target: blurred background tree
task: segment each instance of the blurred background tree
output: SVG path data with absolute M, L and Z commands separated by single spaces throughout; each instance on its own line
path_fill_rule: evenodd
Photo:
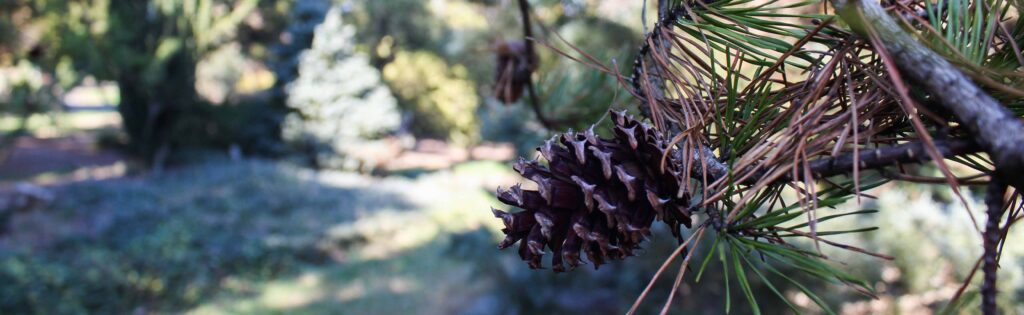
M 297 0 L 289 11 L 288 18 L 289 24 L 282 32 L 278 43 L 271 46 L 272 58 L 271 63 L 275 78 L 274 92 L 275 101 L 283 104 L 287 96 L 285 89 L 287 85 L 295 80 L 299 73 L 300 55 L 312 45 L 316 28 L 322 23 L 331 5 L 329 1 L 323 0 Z
M 21 57 L 38 41 L 32 64 L 49 75 L 56 86 L 66 91 L 88 80 L 116 83 L 119 97 L 111 103 L 118 106 L 124 126 L 126 150 L 146 164 L 164 161 L 175 152 L 201 148 L 240 147 L 245 153 L 279 155 L 285 152 L 277 131 L 289 110 L 285 87 L 297 77 L 298 56 L 311 45 L 314 26 L 318 25 L 332 1 L 152 0 L 123 5 L 105 1 L 20 1 L 6 6 L 12 19 L 3 26 L 11 35 L 15 21 L 32 27 L 17 27 L 30 42 L 18 45 Z M 513 114 L 518 110 L 490 104 L 489 86 L 493 73 L 492 45 L 497 41 L 520 37 L 521 26 L 513 6 L 491 1 L 381 1 L 348 0 L 336 1 L 357 29 L 353 50 L 369 56 L 371 64 L 384 74 L 384 82 L 394 91 L 405 120 L 403 129 L 420 138 L 437 138 L 463 147 L 490 140 L 513 140 L 525 151 L 544 129 L 527 120 L 479 120 Z M 619 92 L 613 79 L 547 50 L 542 51 L 541 97 L 546 99 L 545 112 L 573 119 L 565 126 L 582 127 L 602 114 L 608 103 Z M 638 44 L 638 29 L 621 26 L 617 21 L 599 17 L 603 7 L 592 1 L 538 1 L 534 12 L 545 19 L 545 28 L 560 32 L 570 41 L 588 50 L 607 44 L 608 57 L 628 57 L 629 48 Z M 544 40 L 567 51 L 568 47 L 543 30 Z M 581 31 L 589 27 L 602 27 L 608 30 L 587 36 Z
M 121 95 L 118 107 L 128 139 L 127 149 L 147 163 L 162 164 L 178 140 L 172 135 L 181 128 L 186 116 L 202 111 L 203 104 L 195 88 L 197 64 L 209 54 L 237 37 L 237 28 L 256 7 L 257 0 L 231 1 L 169 0 L 135 1 L 128 3 L 113 3 L 109 1 L 72 1 L 47 2 L 43 12 L 56 22 L 52 25 L 54 40 L 58 44 L 50 55 L 51 59 L 70 63 L 80 77 L 93 76 L 100 80 L 116 81 Z
M 476 111 L 480 101 L 476 87 L 468 78 L 469 72 L 464 65 L 448 65 L 443 59 L 432 53 L 425 51 L 408 52 L 400 51 L 395 54 L 394 60 L 386 65 L 383 71 L 384 77 L 391 85 L 406 104 L 406 108 L 413 112 L 414 119 L 412 124 L 415 134 L 449 140 L 460 145 L 467 145 L 477 141 Z
M 287 103 L 292 112 L 286 119 L 283 128 L 284 138 L 309 155 L 315 167 L 345 169 L 363 169 L 361 165 L 375 163 L 365 151 L 375 150 L 368 146 L 373 141 L 396 131 L 400 122 L 400 116 L 390 90 L 382 84 L 379 71 L 370 65 L 368 56 L 355 51 L 355 27 L 343 23 L 341 7 L 335 6 L 328 10 L 322 23 L 317 27 L 313 36 L 312 47 L 299 55 L 298 77 L 287 86 Z
M 25 1 L 6 1 L 0 5 L 0 113 L 18 117 L 18 122 L 12 134 L 0 135 L 0 163 L 7 159 L 14 140 L 13 135 L 23 133 L 27 130 L 28 118 L 35 114 L 50 114 L 60 110 L 58 97 L 62 92 L 61 86 L 55 82 L 52 71 L 38 65 L 46 51 L 45 43 L 41 42 L 43 24 L 36 20 L 37 11 Z

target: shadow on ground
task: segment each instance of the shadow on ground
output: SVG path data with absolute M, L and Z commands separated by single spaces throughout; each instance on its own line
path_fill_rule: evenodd
M 220 287 L 227 277 L 269 279 L 295 272 L 305 265 L 318 265 L 331 261 L 329 251 L 322 250 L 330 228 L 382 211 L 397 213 L 414 210 L 419 207 L 404 197 L 406 182 L 372 182 L 360 176 L 347 174 L 319 174 L 285 165 L 259 161 L 239 163 L 215 163 L 169 172 L 158 178 L 125 178 L 74 183 L 55 188 L 56 199 L 51 205 L 20 213 L 9 219 L 7 233 L 0 238 L 0 283 L 13 284 L 0 286 L 0 310 L 26 310 L 41 313 L 124 313 L 133 311 L 182 310 L 198 303 Z M 336 252 L 346 252 L 345 246 L 334 246 Z

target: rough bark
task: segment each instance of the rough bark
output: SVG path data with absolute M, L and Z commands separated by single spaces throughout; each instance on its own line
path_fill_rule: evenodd
M 850 173 L 855 164 L 859 163 L 859 169 L 874 169 L 901 164 L 908 164 L 928 162 L 932 159 L 928 154 L 924 143 L 918 142 L 912 142 L 870 150 L 863 150 L 856 154 L 848 154 L 811 160 L 808 166 L 814 178 L 821 178 Z M 730 170 L 730 166 L 717 160 L 709 148 L 694 149 L 691 154 L 694 158 L 692 169 L 692 176 L 699 179 L 703 172 L 704 166 L 706 166 L 709 179 L 713 181 L 727 176 Z M 981 148 L 975 142 L 968 140 L 935 140 L 934 143 L 940 154 L 945 157 L 951 157 L 980 152 Z M 742 184 L 753 184 L 769 172 L 763 169 L 758 175 L 751 176 L 749 180 Z M 782 182 L 801 179 L 792 177 L 788 173 L 776 181 Z
M 1002 235 L 999 224 L 1004 212 L 1004 197 L 1006 186 L 998 180 L 993 180 L 989 186 L 988 194 L 986 198 L 987 212 L 987 222 L 983 237 L 984 250 L 983 259 L 983 267 L 984 277 L 981 289 L 982 297 L 982 310 L 983 314 L 998 314 L 998 310 L 996 298 L 997 294 L 998 247 Z
M 1018 188 L 1024 187 L 1024 176 L 1016 176 L 1024 173 L 1024 123 L 1000 103 L 972 82 L 970 78 L 941 56 L 918 41 L 906 31 L 875 1 L 853 0 L 832 0 L 840 16 L 856 31 L 864 33 L 870 28 L 879 38 L 901 71 L 906 77 L 933 97 L 937 104 L 955 115 L 956 119 L 967 128 L 981 147 L 990 155 L 996 167 L 995 175 L 1011 186 Z
M 905 164 L 926 162 L 931 160 L 926 150 L 925 144 L 921 142 L 915 142 L 870 150 L 863 150 L 857 155 L 850 154 L 813 160 L 807 163 L 816 179 L 842 174 L 850 173 L 856 162 L 860 164 L 859 169 L 873 169 L 888 166 L 894 166 L 901 163 Z M 934 143 L 940 154 L 945 157 L 950 157 L 979 152 L 979 148 L 974 142 L 965 140 L 954 140 L 946 141 L 936 140 Z

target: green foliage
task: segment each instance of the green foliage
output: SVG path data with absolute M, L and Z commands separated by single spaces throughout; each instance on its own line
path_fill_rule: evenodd
M 356 31 L 354 26 L 342 23 L 342 12 L 338 6 L 328 11 L 324 22 L 317 27 L 311 48 L 303 53 L 298 68 L 299 76 L 288 88 L 288 105 L 294 112 L 287 117 L 282 130 L 285 139 L 311 155 L 316 165 L 324 167 L 355 169 L 365 162 L 355 156 L 367 143 L 397 129 L 400 117 L 395 106 L 395 100 L 390 91 L 381 81 L 379 72 L 369 64 L 369 58 L 364 54 L 356 52 L 354 38 Z
M 552 52 L 547 52 L 538 72 L 536 87 L 548 116 L 556 120 L 565 121 L 564 127 L 579 129 L 586 128 L 598 121 L 610 108 L 620 107 L 632 97 L 615 76 Z M 560 38 L 547 39 L 561 51 L 581 60 L 585 59 L 584 54 L 601 61 L 616 61 L 620 73 L 628 72 L 630 64 L 626 61 L 633 59 L 633 51 L 638 46 L 640 41 L 636 33 L 623 25 L 598 17 L 588 16 L 570 20 L 556 30 Z M 592 32 L 596 29 L 601 29 L 599 33 Z
M 2 4 L 0 4 L 0 14 L 2 14 L 4 18 L 0 20 L 0 56 L 6 57 L 12 53 L 16 48 L 20 41 L 18 34 L 18 27 L 12 20 L 10 14 L 13 10 L 18 8 L 17 4 L 11 1 L 6 1 Z
M 54 94 L 58 89 L 41 69 L 27 60 L 22 59 L 15 66 L 7 68 L 0 68 L 0 113 L 19 117 L 21 122 L 18 130 L 23 131 L 27 126 L 28 118 L 34 114 L 40 114 L 49 113 L 59 109 L 60 99 Z
M 30 31 L 33 27 L 31 18 L 34 9 L 30 6 L 34 1 L 14 0 L 0 2 L 0 66 L 8 66 L 24 56 L 31 48 L 31 39 L 23 36 L 25 32 Z
M 548 132 L 536 121 L 532 119 L 509 119 L 509 117 L 530 117 L 534 114 L 526 106 L 508 106 L 493 98 L 485 100 L 477 117 L 480 123 L 481 138 L 491 141 L 509 142 L 515 145 L 519 156 L 530 156 L 536 152 L 537 144 L 542 142 L 549 137 Z
M 437 55 L 424 51 L 407 52 L 402 50 L 395 55 L 395 59 L 383 69 L 384 78 L 402 100 L 403 107 L 412 112 L 414 132 L 426 136 L 438 137 L 451 140 L 458 144 L 469 144 L 475 142 L 478 137 L 476 111 L 480 101 L 475 84 L 469 80 L 469 70 L 463 65 L 450 65 Z
M 973 66 L 979 66 L 985 64 L 991 43 L 996 32 L 996 24 L 999 18 L 997 14 L 1008 6 L 1006 1 L 998 0 L 990 1 L 944 0 L 934 4 L 929 1 L 925 1 L 927 15 L 931 28 L 935 33 L 928 32 L 932 40 L 932 47 L 937 51 L 942 52 L 954 60 L 961 60 Z
M 243 78 L 245 68 L 253 62 L 244 56 L 240 46 L 236 44 L 229 44 L 212 51 L 204 58 L 197 63 L 197 71 L 194 85 L 199 97 L 203 100 L 215 104 L 224 104 L 237 99 L 236 87 Z
M 282 114 L 276 109 L 263 102 L 253 101 L 219 106 L 199 106 L 192 111 L 181 113 L 176 124 L 168 132 L 171 136 L 168 140 L 169 144 L 180 149 L 172 153 L 172 157 L 186 155 L 192 152 L 208 150 L 227 150 L 240 149 L 243 154 L 273 157 L 278 157 L 288 152 L 281 141 L 281 136 L 279 127 Z M 181 161 L 170 160 L 176 163 Z
M 34 8 L 35 2 L 17 0 L 0 2 L 0 115 L 17 117 L 20 121 L 16 132 L 25 132 L 28 127 L 28 119 L 35 114 L 46 114 L 59 110 L 60 101 L 59 97 L 60 86 L 53 77 L 51 70 L 39 64 L 45 52 L 39 38 L 31 35 L 39 32 L 43 25 L 39 25 L 33 18 L 37 13 Z M 8 135 L 0 135 L 0 161 L 5 159 L 12 140 Z
M 95 76 L 101 80 L 113 80 L 118 83 L 121 93 L 120 108 L 131 151 L 148 160 L 152 158 L 158 149 L 166 146 L 170 135 L 166 132 L 175 128 L 181 113 L 191 111 L 200 106 L 194 86 L 197 64 L 204 56 L 236 35 L 237 26 L 255 7 L 257 0 L 221 1 L 179 0 L 153 0 L 114 4 L 109 1 L 85 2 L 69 1 L 48 7 L 47 19 L 55 19 L 53 36 L 58 52 L 55 59 L 68 58 L 81 73 Z
M 429 1 L 413 0 L 392 0 L 388 1 L 366 0 L 357 0 L 350 2 L 354 7 L 354 22 L 362 31 L 359 35 L 359 41 L 366 44 L 368 48 L 374 50 L 382 44 L 386 45 L 400 44 L 399 48 L 407 50 L 424 50 L 437 51 L 441 50 L 448 35 L 448 31 L 437 17 L 432 14 L 428 7 Z M 381 68 L 395 57 L 391 54 L 380 54 L 374 51 L 370 58 L 375 67 Z

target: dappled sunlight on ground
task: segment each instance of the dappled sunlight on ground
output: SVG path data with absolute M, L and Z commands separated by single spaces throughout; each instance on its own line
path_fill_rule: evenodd
M 315 247 L 332 258 L 327 262 L 306 268 L 301 274 L 269 281 L 232 280 L 246 285 L 222 285 L 223 292 L 190 312 L 197 314 L 253 313 L 330 313 L 346 309 L 356 309 L 363 313 L 396 314 L 414 312 L 418 314 L 447 314 L 457 308 L 453 303 L 475 296 L 472 290 L 486 284 L 472 280 L 471 270 L 445 254 L 450 243 L 449 235 L 483 229 L 494 237 L 498 226 L 487 208 L 495 203 L 489 193 L 498 182 L 506 186 L 515 178 L 498 163 L 478 162 L 443 171 L 423 175 L 414 180 L 399 178 L 377 179 L 342 173 L 325 172 L 314 175 L 311 179 L 330 187 L 343 189 L 370 188 L 400 195 L 407 206 L 392 208 L 378 202 L 372 193 L 358 196 L 350 205 L 355 215 L 353 220 L 327 226 L 318 234 L 322 235 Z
M 366 314 L 447 314 L 456 309 L 456 302 L 474 296 L 472 289 L 480 289 L 481 284 L 473 280 L 465 267 L 438 254 L 440 245 L 444 241 L 434 240 L 422 247 L 399 253 L 385 260 L 374 259 L 333 263 L 313 268 L 298 276 L 259 283 L 252 283 L 250 290 L 226 290 L 215 299 L 189 312 L 195 314 L 260 313 L 334 313 L 352 310 Z

